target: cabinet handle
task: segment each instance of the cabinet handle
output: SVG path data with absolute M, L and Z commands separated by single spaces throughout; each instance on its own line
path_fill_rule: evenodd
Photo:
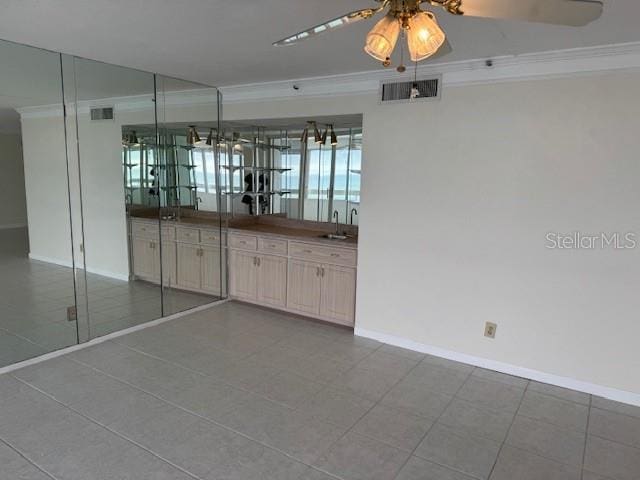
M 319 278 L 320 274 L 321 276 L 320 267 L 316 267 L 316 274 Z
M 257 259 L 257 266 L 260 267 L 261 265 L 261 258 L 259 257 L 255 258 Z
M 321 276 L 324 277 L 325 275 L 325 271 L 324 267 L 321 267 Z
M 335 253 L 331 253 L 331 257 L 337 258 L 340 257 L 340 254 Z
M 305 253 L 313 253 L 313 251 L 311 250 L 306 249 L 302 251 Z

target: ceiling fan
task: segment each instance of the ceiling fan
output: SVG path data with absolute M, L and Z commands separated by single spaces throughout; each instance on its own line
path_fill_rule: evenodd
M 329 31 L 370 18 L 386 9 L 386 14 L 367 35 L 364 50 L 372 57 L 382 62 L 385 67 L 391 64 L 390 58 L 399 37 L 406 37 L 411 60 L 417 62 L 435 55 L 449 53 L 451 49 L 445 34 L 438 24 L 434 13 L 421 8 L 422 4 L 442 8 L 450 14 L 477 17 L 517 20 L 531 22 L 573 26 L 583 26 L 599 18 L 602 14 L 603 4 L 598 0 L 374 0 L 380 4 L 375 7 L 353 11 L 273 43 L 274 46 L 291 45 Z

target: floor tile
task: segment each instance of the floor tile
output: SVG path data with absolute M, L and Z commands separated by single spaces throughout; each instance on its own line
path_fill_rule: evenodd
M 556 386 L 533 381 L 529 382 L 528 390 L 529 390 L 548 395 L 565 400 L 585 405 L 589 405 L 590 401 L 590 395 L 586 393 L 576 391 Z
M 252 391 L 269 399 L 295 409 L 306 400 L 312 397 L 325 387 L 323 384 L 313 382 L 301 376 L 288 372 L 281 372 L 266 379 L 257 385 Z
M 354 426 L 352 432 L 373 438 L 400 449 L 406 450 L 410 452 L 416 447 L 433 424 L 433 420 L 415 415 L 404 411 L 382 405 L 378 405 L 371 410 Z
M 510 446 L 503 446 L 492 474 L 489 480 L 581 480 L 580 471 L 580 467 L 571 467 Z
M 481 368 L 477 368 L 472 372 L 472 376 L 478 378 L 490 381 L 501 383 L 512 386 L 523 388 L 525 388 L 529 382 L 527 379 L 522 378 L 494 371 Z
M 515 413 L 517 410 L 524 392 L 523 388 L 486 380 L 471 376 L 456 394 L 460 398 L 476 404 L 479 406 L 497 411 L 501 411 Z
M 374 406 L 374 402 L 361 397 L 356 396 L 345 391 L 327 387 L 322 390 L 302 404 L 298 407 L 298 411 L 305 415 L 344 427 L 351 427 Z
M 419 352 L 398 347 L 390 345 L 384 344 L 379 349 L 380 352 L 401 356 L 407 358 L 411 360 L 422 360 L 425 356 L 425 354 Z
M 626 415 L 596 408 L 592 408 L 589 421 L 589 434 L 595 435 L 603 438 L 634 447 L 640 448 L 640 418 Z
M 453 369 L 470 374 L 476 367 L 470 365 L 447 359 L 427 354 L 422 360 L 422 363 Z
M 403 381 L 408 382 L 414 382 L 427 388 L 427 389 L 447 395 L 454 395 L 468 378 L 468 373 L 422 363 L 410 371 Z
M 473 477 L 468 476 L 461 473 L 422 459 L 417 457 L 413 456 L 408 461 L 394 480 L 473 480 Z
M 462 431 L 436 424 L 415 451 L 415 455 L 419 457 L 481 479 L 487 479 L 500 450 L 500 443 L 478 437 L 474 437 Z
M 406 462 L 410 454 L 373 439 L 360 436 L 350 432 L 333 445 L 326 455 L 317 461 L 315 465 L 324 470 L 347 480 L 385 480 L 392 479 Z
M 51 480 L 51 477 L 45 474 L 33 464 L 28 461 L 22 456 L 1 441 L 0 442 L 0 478 L 10 480 Z
M 357 366 L 356 367 L 342 374 L 332 381 L 330 385 L 335 388 L 343 389 L 353 394 L 370 400 L 376 402 L 382 398 L 403 376 L 404 372 L 381 371 L 376 369 L 366 368 L 361 368 Z
M 579 431 L 563 429 L 553 425 L 517 415 L 505 443 L 509 445 L 568 465 L 581 466 L 583 457 L 585 435 Z
M 539 420 L 564 428 L 576 430 L 582 432 L 586 431 L 589 410 L 588 406 L 564 400 L 544 394 L 542 394 L 529 390 L 525 394 L 518 413 L 520 415 Z
M 626 404 L 607 399 L 600 397 L 594 396 L 592 400 L 592 406 L 598 408 L 615 412 L 635 417 L 640 418 L 640 407 Z
M 513 413 L 502 412 L 498 412 L 484 408 L 478 407 L 474 404 L 460 399 L 454 399 L 439 419 L 440 423 L 449 427 L 465 431 L 472 435 L 487 438 L 499 442 L 504 441 L 514 417 Z
M 589 471 L 608 477 L 614 480 L 638 480 L 640 472 L 640 450 L 620 444 L 604 439 L 589 435 L 587 439 L 587 446 L 585 455 L 584 468 Z
M 453 397 L 432 391 L 427 387 L 415 384 L 415 382 L 405 382 L 403 379 L 386 394 L 381 401 L 382 404 L 400 409 L 406 410 L 411 413 L 429 418 L 437 418 L 446 408 L 451 401 Z

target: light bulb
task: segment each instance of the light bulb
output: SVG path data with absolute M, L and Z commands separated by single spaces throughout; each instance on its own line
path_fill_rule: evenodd
M 407 34 L 407 41 L 410 54 L 411 60 L 415 62 L 423 60 L 435 54 L 444 42 L 446 37 L 444 33 L 437 23 L 434 15 L 430 12 L 421 11 L 409 20 L 409 28 Z
M 380 20 L 367 35 L 364 50 L 372 57 L 380 61 L 384 61 L 388 59 L 393 51 L 399 35 L 401 26 L 398 20 L 392 14 L 388 14 Z

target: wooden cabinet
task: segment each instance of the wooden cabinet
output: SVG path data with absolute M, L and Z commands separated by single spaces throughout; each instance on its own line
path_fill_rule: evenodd
M 201 264 L 200 249 L 199 245 L 182 243 L 180 241 L 177 245 L 177 285 L 182 288 L 194 290 L 199 290 L 201 286 Z
M 226 275 L 226 270 L 222 261 L 220 248 L 210 247 L 201 247 L 201 289 L 202 291 L 216 295 L 221 295 L 223 292 L 224 280 L 223 280 Z
M 289 260 L 289 276 L 287 302 L 287 307 L 292 310 L 303 313 L 315 315 L 319 315 L 320 310 L 321 270 L 321 264 L 317 263 L 294 259 Z
M 286 306 L 287 292 L 287 270 L 288 258 L 269 255 L 259 255 L 257 263 L 258 270 L 257 281 L 257 300 L 261 303 L 271 306 L 278 307 L 282 307 Z
M 162 236 L 162 278 L 163 286 L 216 295 L 224 295 L 226 287 L 226 251 L 224 247 L 226 236 L 218 229 L 202 229 L 179 225 L 163 225 L 161 234 L 156 222 L 143 220 L 133 220 L 131 227 L 131 246 L 133 274 L 138 278 L 155 283 L 160 283 L 160 244 L 158 239 Z
M 321 316 L 335 321 L 342 324 L 349 325 L 354 325 L 355 309 L 356 275 L 356 269 L 347 267 L 328 265 L 321 266 L 320 313 Z
M 158 282 L 160 279 L 160 264 L 158 244 L 157 241 L 146 238 L 138 237 L 134 237 L 132 241 L 133 267 L 134 275 L 144 280 Z
M 345 325 L 353 326 L 355 318 L 355 303 L 357 250 L 318 242 L 307 242 L 234 232 L 229 235 L 230 257 L 230 295 L 234 298 L 309 316 Z
M 235 297 L 247 300 L 257 300 L 257 254 L 238 250 L 232 250 L 230 256 L 230 294 Z

